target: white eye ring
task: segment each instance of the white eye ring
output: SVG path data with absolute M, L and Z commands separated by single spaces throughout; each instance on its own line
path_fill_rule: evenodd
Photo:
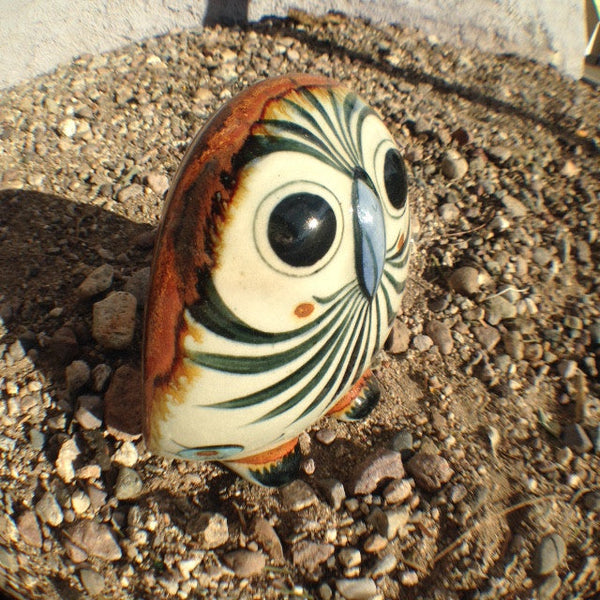
M 387 152 L 391 149 L 395 150 L 399 152 L 398 148 L 392 139 L 388 138 L 381 141 L 376 148 L 373 157 L 373 171 L 375 175 L 374 182 L 379 196 L 382 200 L 382 204 L 388 215 L 394 219 L 402 218 L 406 213 L 408 202 L 406 202 L 402 208 L 398 209 L 393 206 L 389 200 L 385 184 L 384 175 L 384 168 Z
M 303 277 L 311 275 L 322 269 L 332 258 L 339 248 L 344 232 L 344 213 L 337 197 L 330 189 L 314 182 L 303 180 L 295 180 L 273 190 L 260 204 L 257 210 L 254 225 L 254 243 L 263 261 L 276 271 L 293 277 Z M 285 198 L 294 194 L 311 194 L 323 198 L 332 210 L 336 220 L 336 230 L 334 240 L 324 256 L 310 266 L 293 266 L 283 261 L 275 252 L 270 244 L 268 232 L 270 217 L 276 206 Z

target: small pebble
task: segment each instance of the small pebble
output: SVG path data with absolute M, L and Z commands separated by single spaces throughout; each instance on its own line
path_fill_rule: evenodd
M 376 561 L 372 568 L 370 572 L 371 577 L 375 578 L 383 576 L 388 574 L 392 572 L 396 567 L 398 563 L 398 559 L 392 554 L 387 554 Z
M 55 464 L 57 473 L 66 484 L 70 483 L 75 477 L 75 472 L 73 463 L 79 455 L 80 451 L 74 439 L 67 439 L 61 444 Z
M 600 512 L 600 491 L 594 491 L 586 494 L 583 499 L 585 507 L 589 510 L 597 512 Z
M 501 296 L 494 296 L 486 301 L 486 321 L 493 326 L 497 325 L 503 320 L 515 318 L 517 314 L 516 306 L 503 297 Z
M 438 455 L 420 451 L 413 456 L 407 463 L 407 470 L 413 477 L 417 486 L 427 491 L 435 491 L 441 488 L 444 484 L 450 480 L 454 473 L 446 459 Z
M 83 520 L 65 530 L 66 541 L 70 544 L 65 544 L 68 554 L 74 562 L 82 562 L 81 557 L 94 556 L 101 559 L 109 561 L 115 561 L 120 559 L 122 555 L 121 549 L 117 543 L 112 532 L 108 527 L 93 520 Z
M 338 552 L 338 560 L 341 566 L 345 568 L 355 567 L 361 564 L 361 555 L 360 551 L 354 548 L 344 548 Z
M 65 368 L 65 375 L 67 388 L 70 393 L 74 393 L 76 392 L 86 385 L 90 378 L 90 368 L 86 362 L 82 360 L 75 360 Z
M 395 319 L 391 330 L 385 344 L 385 350 L 393 354 L 400 354 L 405 352 L 408 350 L 410 343 L 410 331 L 405 323 L 397 319 Z
M 295 480 L 280 489 L 280 492 L 283 504 L 286 509 L 294 511 L 300 511 L 310 506 L 312 506 L 318 503 L 318 498 L 311 486 L 302 480 Z
M 564 426 L 561 437 L 564 444 L 576 453 L 581 454 L 589 452 L 593 449 L 593 445 L 591 441 L 583 427 L 577 423 L 570 423 Z
M 327 502 L 331 505 L 334 510 L 339 510 L 343 502 L 346 498 L 346 493 L 343 484 L 337 480 L 332 478 L 329 478 L 318 481 L 319 489 L 324 496 Z
M 36 504 L 35 508 L 35 512 L 42 522 L 54 527 L 56 527 L 63 522 L 63 512 L 54 495 L 48 490 Z
M 263 548 L 270 558 L 275 564 L 282 564 L 284 561 L 284 557 L 282 545 L 278 535 L 272 525 L 264 517 L 257 517 L 253 523 L 252 528 L 253 536 L 259 545 Z
M 410 483 L 407 479 L 394 479 L 385 488 L 383 492 L 383 497 L 388 504 L 397 504 L 406 501 L 412 494 L 412 487 Z
M 38 548 L 42 548 L 42 537 L 40 528 L 34 512 L 30 510 L 27 510 L 19 516 L 16 522 L 17 529 L 22 540 L 29 545 Z
M 80 574 L 81 583 L 88 594 L 93 597 L 101 595 L 104 591 L 104 576 L 97 572 L 91 569 L 81 569 Z
M 466 266 L 457 269 L 453 272 L 448 281 L 450 288 L 461 294 L 468 296 L 476 294 L 479 290 L 479 271 L 473 267 Z
M 442 173 L 449 179 L 461 179 L 467 173 L 469 166 L 465 158 L 463 157 L 457 152 L 453 150 L 448 150 L 442 158 L 441 167 Z
M 323 428 L 318 430 L 315 437 L 320 443 L 326 446 L 331 445 L 336 438 L 336 433 L 332 430 L 327 428 Z
M 349 488 L 352 495 L 372 493 L 383 479 L 401 479 L 404 475 L 404 469 L 401 456 L 398 452 L 387 450 L 381 450 L 368 457 L 359 464 L 355 470 Z
M 537 590 L 537 600 L 552 600 L 560 589 L 562 583 L 560 577 L 554 573 L 547 577 L 538 585 Z
M 451 331 L 447 324 L 441 322 L 436 320 L 430 320 L 426 326 L 426 332 L 438 348 L 441 354 L 446 355 L 451 354 L 454 348 L 454 343 Z
M 92 334 L 95 340 L 106 349 L 123 349 L 129 347 L 133 339 L 137 301 L 134 295 L 127 292 L 113 292 L 105 299 L 94 304 Z
M 115 464 L 126 467 L 133 467 L 136 463 L 138 459 L 138 452 L 135 445 L 129 441 L 124 441 L 121 445 L 115 452 L 112 457 L 112 460 Z
M 314 572 L 319 565 L 327 561 L 334 553 L 335 547 L 331 544 L 303 540 L 294 544 L 291 551 L 292 561 L 294 565 L 310 573 Z
M 564 559 L 566 555 L 566 546 L 562 537 L 557 532 L 543 537 L 535 551 L 532 563 L 534 574 L 540 576 L 549 574 L 555 570 Z
M 336 590 L 342 595 L 345 600 L 372 600 L 377 591 L 377 588 L 374 581 L 369 578 L 359 578 L 355 579 L 336 579 Z
M 115 497 L 120 500 L 131 500 L 137 498 L 141 493 L 143 487 L 143 483 L 139 474 L 133 469 L 126 467 L 121 467 L 118 474 L 115 486 Z
M 257 575 L 262 572 L 266 564 L 266 556 L 261 552 L 255 552 L 248 550 L 240 549 L 228 553 L 224 555 L 223 560 L 234 572 L 237 577 L 251 577 Z
M 425 352 L 429 350 L 433 345 L 433 340 L 427 335 L 419 334 L 413 337 L 412 343 L 415 348 L 420 352 Z
M 203 549 L 213 549 L 226 543 L 229 539 L 228 523 L 226 517 L 219 513 L 214 513 L 206 512 L 201 514 L 197 520 L 192 524 L 191 529 L 197 532 Z
M 77 290 L 80 297 L 85 299 L 90 298 L 109 289 L 112 285 L 114 274 L 114 270 L 112 266 L 108 264 L 104 264 L 92 271 L 79 286 Z

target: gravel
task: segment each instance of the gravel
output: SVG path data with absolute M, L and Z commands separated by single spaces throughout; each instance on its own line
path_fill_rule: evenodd
M 399 26 L 375 26 L 334 13 L 318 19 L 295 11 L 290 20 L 268 20 L 244 29 L 219 27 L 169 34 L 99 56 L 85 55 L 49 74 L 0 93 L 0 561 L 4 591 L 15 598 L 262 598 L 270 600 L 284 597 L 418 599 L 477 597 L 589 598 L 598 593 L 600 454 L 600 279 L 596 268 L 600 257 L 600 96 L 590 85 L 563 79 L 551 68 L 511 56 L 498 56 L 442 44 Z M 414 256 L 401 312 L 375 370 L 383 391 L 380 404 L 363 424 L 320 421 L 302 438 L 303 481 L 285 504 L 281 492 L 251 486 L 217 465 L 188 463 L 149 455 L 141 438 L 140 351 L 143 309 L 152 250 L 166 190 L 192 137 L 227 99 L 259 78 L 294 70 L 322 73 L 346 82 L 383 115 L 407 158 Z M 119 477 L 126 468 L 138 474 L 125 497 Z

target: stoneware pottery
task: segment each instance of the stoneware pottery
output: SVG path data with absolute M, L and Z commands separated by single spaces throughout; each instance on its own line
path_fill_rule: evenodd
M 368 415 L 380 393 L 369 366 L 383 345 L 399 307 L 407 273 L 410 226 L 405 165 L 392 136 L 377 114 L 356 95 L 336 82 L 320 76 L 294 75 L 265 80 L 233 98 L 208 122 L 190 146 L 170 188 L 156 244 L 145 325 L 144 356 L 145 437 L 150 451 L 187 459 L 220 461 L 247 479 L 265 485 L 280 485 L 296 477 L 300 457 L 296 437 L 325 413 L 352 420 Z

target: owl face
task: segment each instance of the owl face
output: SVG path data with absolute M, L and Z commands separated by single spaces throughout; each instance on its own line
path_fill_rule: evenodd
M 303 75 L 266 81 L 250 89 L 226 106 L 193 142 L 170 191 L 157 246 L 147 313 L 144 358 L 147 441 L 151 449 L 188 458 L 234 461 L 258 454 L 293 438 L 334 406 L 362 375 L 385 340 L 398 308 L 405 282 L 409 248 L 409 219 L 406 172 L 401 154 L 380 118 L 356 95 L 328 79 Z

